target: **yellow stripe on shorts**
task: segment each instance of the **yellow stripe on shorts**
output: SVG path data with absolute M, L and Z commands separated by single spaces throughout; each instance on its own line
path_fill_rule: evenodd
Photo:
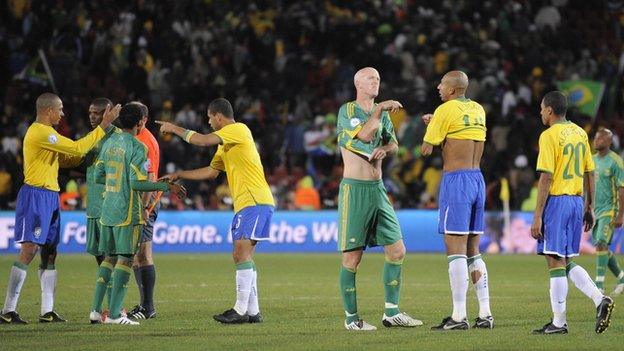
M 350 184 L 343 184 L 343 193 L 342 204 L 343 202 L 341 217 L 342 230 L 341 237 L 342 235 L 341 246 L 341 250 L 345 250 L 346 248 L 347 233 L 348 225 L 349 201 Z

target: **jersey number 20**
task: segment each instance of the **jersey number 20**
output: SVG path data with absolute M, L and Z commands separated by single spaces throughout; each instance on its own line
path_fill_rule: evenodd
M 566 180 L 571 179 L 576 175 L 578 177 L 582 177 L 583 173 L 581 169 L 581 157 L 584 157 L 586 150 L 585 144 L 582 142 L 580 142 L 575 145 L 569 143 L 565 145 L 563 151 L 563 155 L 565 156 L 569 155 L 563 174 L 563 178 Z M 571 167 L 573 167 L 574 176 L 572 173 Z M 573 165 L 570 164 L 573 162 Z

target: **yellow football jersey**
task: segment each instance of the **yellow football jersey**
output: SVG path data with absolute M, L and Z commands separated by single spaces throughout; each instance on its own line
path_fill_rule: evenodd
M 439 145 L 446 139 L 453 139 L 482 141 L 486 141 L 486 121 L 485 112 L 482 106 L 478 103 L 465 98 L 458 98 L 445 102 L 436 109 L 430 122 L 427 127 L 426 133 L 424 137 L 424 141 L 432 145 Z
M 210 166 L 217 170 L 226 172 L 229 187 L 232 194 L 234 205 L 234 211 L 238 212 L 246 207 L 258 205 L 266 205 L 275 206 L 273 196 L 264 175 L 263 167 L 250 130 L 244 123 L 232 123 L 213 133 L 217 135 L 222 139 L 222 145 L 219 145 L 216 153 L 211 162 Z
M 584 173 L 593 171 L 595 167 L 592 157 L 587 135 L 585 131 L 575 124 L 569 121 L 564 121 L 554 124 L 541 133 L 539 140 L 539 150 L 537 164 L 537 171 L 546 172 L 553 174 L 552 184 L 549 193 L 551 195 L 583 195 L 583 181 Z
M 39 187 L 58 192 L 60 190 L 58 182 L 59 155 L 64 154 L 71 157 L 82 157 L 104 137 L 105 131 L 99 126 L 84 137 L 76 141 L 74 141 L 59 134 L 53 127 L 35 122 L 28 128 L 23 143 L 24 167 L 24 183 L 32 186 Z

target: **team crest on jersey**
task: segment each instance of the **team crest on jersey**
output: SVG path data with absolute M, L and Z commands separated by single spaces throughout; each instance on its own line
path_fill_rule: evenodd
M 611 174 L 610 169 L 606 169 L 604 173 L 606 177 L 607 176 L 610 176 Z
M 352 128 L 354 128 L 360 124 L 361 122 L 362 121 L 358 118 L 353 118 L 350 120 L 350 124 Z
M 35 227 L 34 232 L 34 237 L 38 240 L 41 235 L 41 227 Z
M 56 144 L 58 141 L 58 137 L 56 135 L 52 134 L 51 133 L 48 137 L 48 139 L 49 143 L 54 144 Z

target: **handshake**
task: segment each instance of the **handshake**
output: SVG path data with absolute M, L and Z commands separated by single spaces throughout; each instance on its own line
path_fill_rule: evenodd
M 170 175 L 166 175 L 158 179 L 158 181 L 162 182 L 166 182 L 168 186 L 168 190 L 182 200 L 182 199 L 186 198 L 187 194 L 187 189 L 182 185 L 174 182 L 180 177 L 173 177 L 174 173 Z

